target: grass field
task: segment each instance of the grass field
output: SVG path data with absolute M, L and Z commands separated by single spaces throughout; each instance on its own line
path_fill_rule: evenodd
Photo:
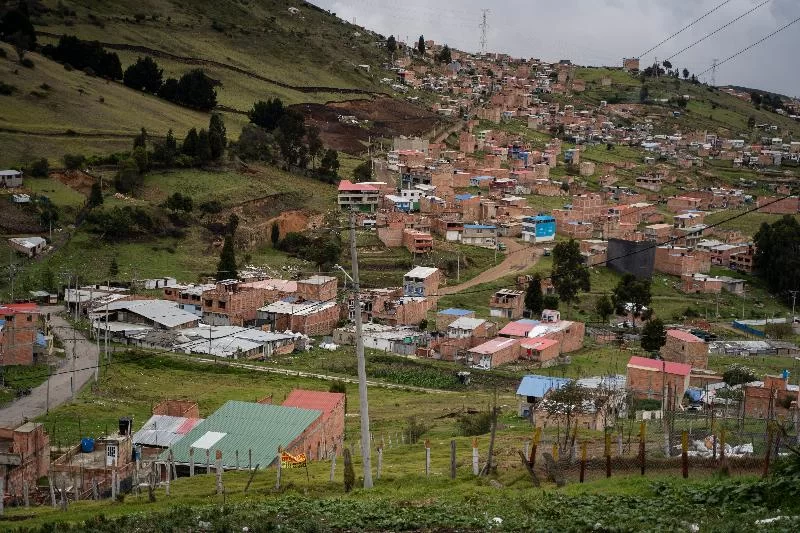
M 34 194 L 45 196 L 54 204 L 60 207 L 80 208 L 86 201 L 86 197 L 58 180 L 50 178 L 33 178 L 25 180 L 25 187 Z

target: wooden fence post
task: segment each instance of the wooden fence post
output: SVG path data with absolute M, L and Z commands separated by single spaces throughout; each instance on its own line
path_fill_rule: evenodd
M 91 481 L 92 485 L 92 494 L 93 500 L 97 501 L 99 498 L 99 492 L 97 482 L 95 478 L 93 477 Z
M 111 482 L 112 486 L 112 499 L 115 500 L 117 496 L 116 490 L 117 488 L 116 478 L 117 474 L 116 470 L 112 470 Z
M 725 450 L 726 434 L 725 427 L 722 427 L 720 433 L 720 439 L 719 443 L 720 451 L 719 457 L 720 463 L 720 471 L 727 472 L 728 468 Z
M 252 469 L 247 483 L 244 490 L 244 493 L 247 493 L 255 475 L 259 468 L 259 464 L 256 464 L 255 469 Z
M 238 472 L 239 469 L 239 453 L 237 448 L 235 451 L 235 467 Z
M 171 473 L 168 461 L 165 466 L 166 473 L 165 488 L 165 494 L 168 498 L 171 494 Z M 160 472 L 160 467 L 159 469 L 159 474 Z
M 643 420 L 640 424 L 639 439 L 639 456 L 641 476 L 645 476 L 646 460 L 646 452 L 645 448 L 646 436 L 646 424 Z
M 248 449 L 248 470 L 252 470 L 252 449 Z
M 584 482 L 587 456 L 587 443 L 584 441 L 581 446 L 581 454 L 580 467 L 579 482 L 582 483 Z
M 479 463 L 479 456 L 478 439 L 473 437 L 472 450 L 472 459 L 473 475 L 478 476 L 480 472 Z
M 192 477 L 194 476 L 195 472 L 194 452 L 194 448 L 190 446 L 189 451 L 189 476 Z
M 48 480 L 51 500 L 51 504 L 53 508 L 57 508 L 57 504 L 55 495 L 54 484 L 53 480 L 52 471 L 50 471 L 48 476 Z
M 682 455 L 681 453 L 682 461 L 682 475 L 684 479 L 688 478 L 688 432 L 683 430 L 682 435 L 682 440 L 681 444 L 682 448 Z
M 430 473 L 430 460 L 431 456 L 430 445 L 430 440 L 426 438 L 425 443 L 425 474 L 427 478 Z
M 456 441 L 452 438 L 450 445 L 450 479 L 456 479 Z
M 80 497 L 80 491 L 79 484 L 77 476 L 73 481 L 73 487 L 74 497 L 76 502 L 79 501 Z
M 610 433 L 606 430 L 605 435 L 604 453 L 606 462 L 606 477 L 609 478 L 611 477 L 611 452 Z
M 277 463 L 276 482 L 275 489 L 279 491 L 281 482 L 282 456 L 281 458 L 282 452 L 281 448 L 279 445 L 277 456 Z
M 335 474 L 337 455 L 337 446 L 338 445 L 334 444 L 332 460 L 331 459 L 331 464 L 329 482 L 333 482 L 335 478 Z
M 523 452 L 526 459 L 526 462 L 529 455 L 530 449 L 530 445 L 531 441 L 527 439 L 524 442 Z
M 216 486 L 217 494 L 223 494 L 223 479 L 222 456 L 222 450 L 216 450 L 215 462 L 216 482 Z
M 536 428 L 534 432 L 533 440 L 530 455 L 528 460 L 531 467 L 535 467 L 537 449 L 540 441 L 541 435 L 541 428 Z

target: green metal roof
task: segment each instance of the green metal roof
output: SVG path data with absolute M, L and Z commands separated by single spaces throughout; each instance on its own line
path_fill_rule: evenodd
M 189 448 L 204 436 L 213 441 L 213 434 L 206 436 L 210 431 L 225 434 L 210 446 L 210 464 L 215 464 L 216 449 L 222 451 L 222 463 L 224 468 L 236 468 L 235 451 L 239 451 L 239 465 L 245 469 L 248 465 L 248 451 L 252 449 L 252 465 L 260 464 L 262 468 L 268 466 L 275 460 L 279 446 L 286 448 L 313 422 L 322 415 L 322 411 L 238 401 L 228 401 L 218 410 L 196 426 L 172 447 L 174 462 L 189 464 Z M 205 448 L 195 448 L 194 461 L 196 465 L 205 465 Z M 158 457 L 162 460 L 166 460 L 168 455 L 166 451 Z

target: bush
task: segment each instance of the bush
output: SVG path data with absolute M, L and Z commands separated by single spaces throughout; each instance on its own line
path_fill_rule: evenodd
M 80 154 L 66 154 L 63 156 L 63 160 L 65 167 L 69 170 L 76 170 L 80 168 L 84 164 L 85 160 L 84 156 Z
M 23 66 L 30 69 L 33 69 L 35 65 L 33 61 L 29 58 L 25 58 L 19 63 Z
M 421 420 L 413 416 L 407 418 L 406 425 L 404 432 L 408 440 L 408 444 L 416 444 L 423 434 L 428 431 L 429 427 Z
M 0 95 L 10 95 L 18 89 L 13 85 L 7 84 L 3 82 L 0 82 Z
M 49 170 L 49 164 L 47 158 L 42 158 L 30 164 L 29 175 L 36 177 L 47 177 Z
M 211 200 L 201 203 L 199 206 L 199 208 L 202 212 L 210 214 L 214 214 L 218 213 L 222 211 L 222 207 L 221 203 L 217 200 Z
M 464 436 L 476 436 L 488 433 L 491 429 L 492 416 L 490 412 L 486 411 L 475 414 L 464 414 L 458 417 L 457 422 L 457 426 L 460 434 Z

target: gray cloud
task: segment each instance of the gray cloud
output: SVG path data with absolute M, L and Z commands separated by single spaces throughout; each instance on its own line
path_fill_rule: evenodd
M 415 41 L 419 35 L 469 51 L 479 50 L 481 8 L 491 8 L 487 37 L 489 50 L 548 60 L 571 59 L 579 64 L 598 65 L 620 65 L 622 57 L 638 55 L 721 3 L 717 0 L 508 0 L 492 2 L 473 0 L 410 0 L 400 3 L 395 0 L 312 0 L 318 5 L 385 35 L 393 34 L 403 40 Z M 800 22 L 721 67 L 717 71 L 716 84 L 737 84 L 795 95 L 799 94 L 800 77 L 793 54 L 800 46 Z M 778 28 L 800 16 L 800 2 L 796 0 L 773 0 L 766 5 L 699 45 L 675 58 L 673 64 L 698 73 L 710 67 L 714 59 L 722 60 Z M 762 0 L 732 0 L 726 5 L 643 58 L 644 62 L 667 57 L 759 4 Z

